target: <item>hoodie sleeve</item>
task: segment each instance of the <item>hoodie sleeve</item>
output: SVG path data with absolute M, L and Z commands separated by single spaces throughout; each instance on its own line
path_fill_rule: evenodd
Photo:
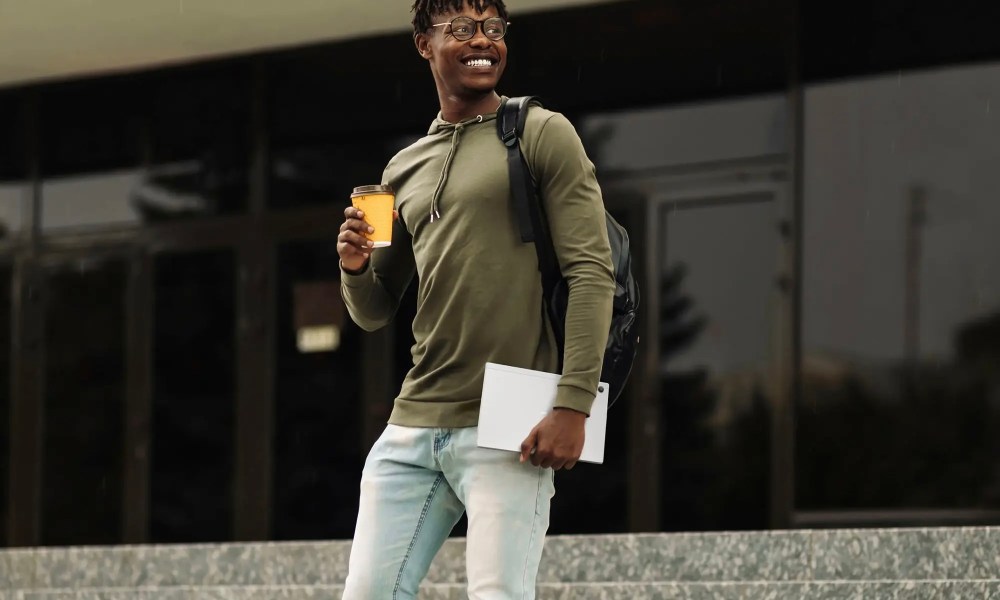
M 396 313 L 401 299 L 413 277 L 415 269 L 411 238 L 401 222 L 393 222 L 392 244 L 387 247 L 373 250 L 365 267 L 357 274 L 350 273 L 341 268 L 341 293 L 352 319 L 365 331 L 374 331 L 388 324 Z M 390 181 L 388 166 L 383 181 Z
M 554 405 L 589 413 L 596 395 L 610 326 L 615 285 L 602 194 L 596 178 L 595 167 L 587 156 L 582 143 L 571 123 L 561 114 L 534 109 L 529 118 L 525 133 L 525 153 L 541 192 L 557 258 L 568 285 L 568 301 L 562 375 Z M 530 117 L 533 112 L 546 116 L 543 122 L 533 124 Z

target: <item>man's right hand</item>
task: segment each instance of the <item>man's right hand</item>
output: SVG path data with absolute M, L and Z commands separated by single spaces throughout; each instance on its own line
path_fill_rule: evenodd
M 341 266 L 348 271 L 361 271 L 369 259 L 373 244 L 365 235 L 375 230 L 363 220 L 364 213 L 353 206 L 349 206 L 344 210 L 345 220 L 341 226 L 338 238 L 337 249 L 341 262 Z

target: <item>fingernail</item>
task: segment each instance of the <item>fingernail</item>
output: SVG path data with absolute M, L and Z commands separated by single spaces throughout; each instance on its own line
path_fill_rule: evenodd
M 374 232 L 374 228 L 370 226 L 367 229 L 368 233 L 372 233 Z
M 359 210 L 357 213 L 358 218 L 359 217 L 363 217 L 364 216 L 364 212 Z
M 374 242 L 372 241 L 368 241 L 367 243 L 368 247 L 374 247 Z
M 368 253 L 362 253 L 362 256 L 366 258 L 370 256 L 369 255 Z

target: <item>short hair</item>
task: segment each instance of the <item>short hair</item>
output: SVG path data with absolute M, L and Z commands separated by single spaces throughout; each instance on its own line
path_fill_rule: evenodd
M 509 16 L 503 0 L 415 0 L 411 10 L 414 14 L 412 22 L 414 30 L 414 35 L 427 31 L 432 26 L 431 17 L 451 11 L 460 11 L 466 5 L 472 6 L 479 13 L 485 12 L 489 7 L 495 7 L 500 17 L 506 20 Z

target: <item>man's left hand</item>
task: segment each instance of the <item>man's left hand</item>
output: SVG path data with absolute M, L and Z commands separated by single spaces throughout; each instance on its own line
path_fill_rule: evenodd
M 584 445 L 587 414 L 567 408 L 555 408 L 538 423 L 521 445 L 520 459 L 522 463 L 530 460 L 533 465 L 556 470 L 573 468 L 581 455 Z

